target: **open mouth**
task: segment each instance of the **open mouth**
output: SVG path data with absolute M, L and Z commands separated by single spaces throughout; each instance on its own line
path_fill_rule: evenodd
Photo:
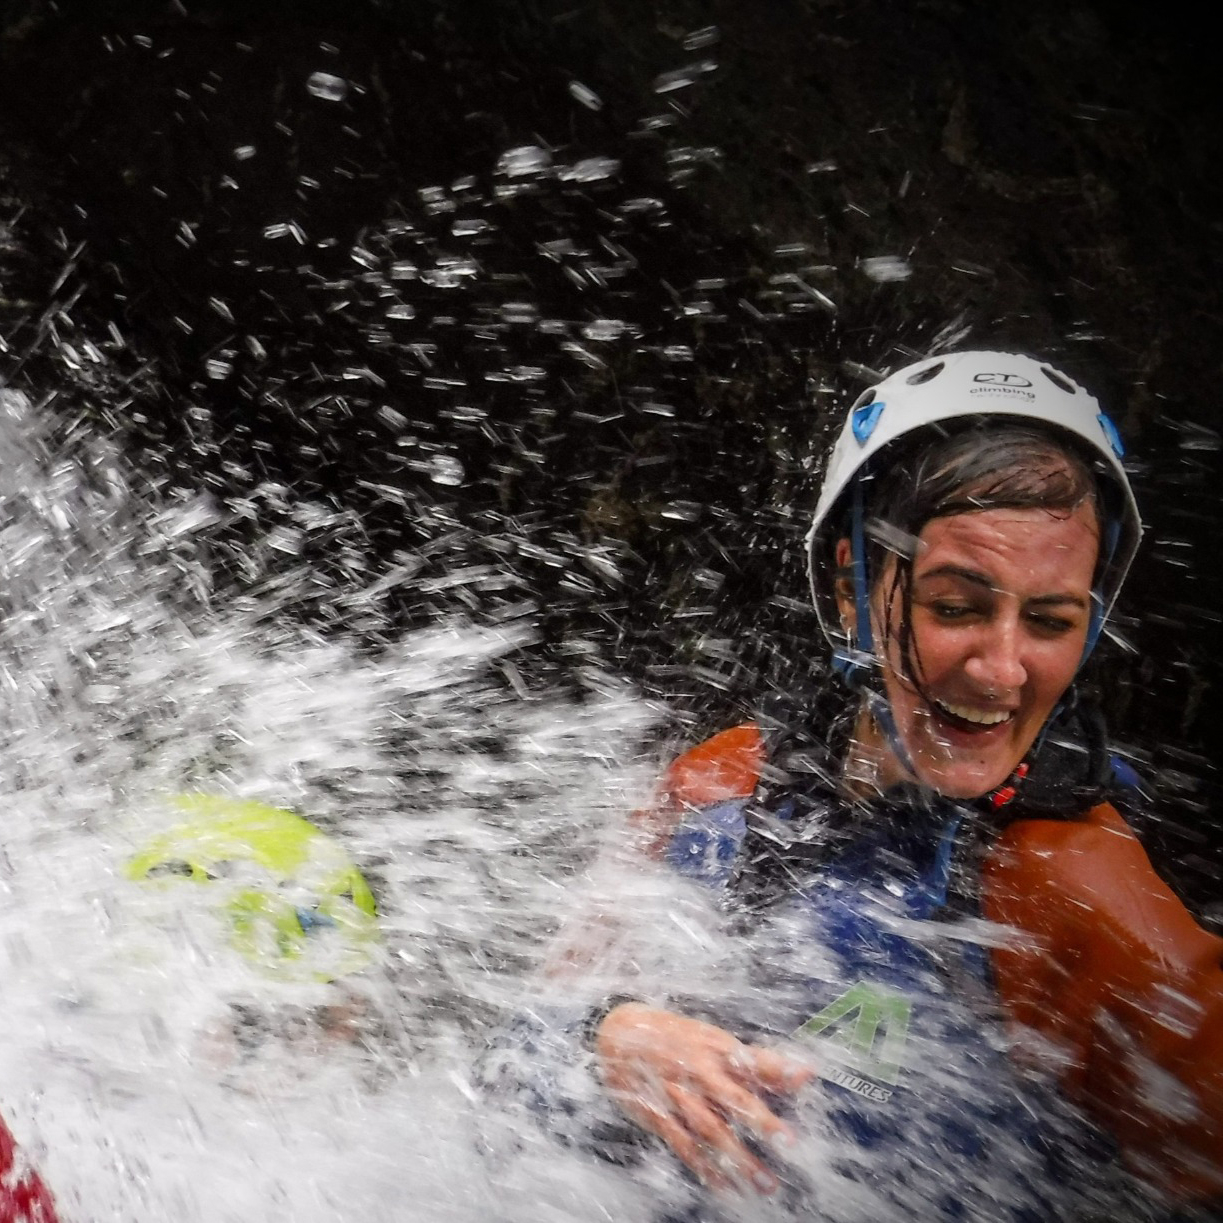
M 931 703 L 939 718 L 955 729 L 971 733 L 983 733 L 1015 719 L 1015 710 L 985 710 L 946 702 L 932 697 Z

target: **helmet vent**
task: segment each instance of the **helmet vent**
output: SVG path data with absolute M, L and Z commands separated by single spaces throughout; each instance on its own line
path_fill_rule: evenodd
M 916 372 L 906 379 L 907 385 L 916 386 L 924 384 L 935 378 L 945 367 L 945 362 L 939 361 Z
M 1055 385 L 1060 389 L 1072 395 L 1077 393 L 1077 386 L 1064 375 L 1053 369 L 1048 366 L 1041 366 L 1042 373 Z

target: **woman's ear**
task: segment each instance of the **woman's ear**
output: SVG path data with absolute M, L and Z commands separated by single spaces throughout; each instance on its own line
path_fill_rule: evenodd
M 852 633 L 855 625 L 856 612 L 853 585 L 853 562 L 851 541 L 846 537 L 842 537 L 836 544 L 834 555 L 836 567 L 834 590 L 842 625 L 847 634 Z

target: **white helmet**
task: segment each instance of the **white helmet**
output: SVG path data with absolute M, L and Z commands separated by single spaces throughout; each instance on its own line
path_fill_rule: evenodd
M 1113 604 L 1137 548 L 1142 531 L 1139 513 L 1121 461 L 1123 450 L 1119 432 L 1091 394 L 1049 364 L 1018 354 L 982 351 L 942 354 L 903 368 L 863 393 L 855 402 L 830 457 L 812 526 L 807 537 L 809 574 L 814 602 L 825 634 L 834 645 L 843 641 L 827 547 L 831 532 L 841 533 L 858 479 L 897 440 L 941 422 L 992 416 L 1042 424 L 1071 437 L 1103 461 L 1102 471 L 1119 492 L 1120 521 L 1105 524 L 1103 546 L 1109 550 L 1096 593 L 1096 620 L 1087 646 L 1090 650 L 1100 623 Z

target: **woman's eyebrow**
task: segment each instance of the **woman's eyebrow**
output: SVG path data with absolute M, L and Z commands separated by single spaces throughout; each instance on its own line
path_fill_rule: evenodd
M 945 564 L 916 576 L 915 580 L 920 581 L 941 577 L 955 577 L 993 592 L 998 589 L 993 581 L 984 573 L 953 564 Z M 1024 601 L 1028 604 L 1040 606 L 1063 605 L 1073 605 L 1083 609 L 1087 607 L 1087 601 L 1079 595 L 1067 592 L 1059 592 L 1035 596 Z
M 995 587 L 991 579 L 984 573 L 952 564 L 946 564 L 915 576 L 917 581 L 923 581 L 928 579 L 949 576 L 958 578 L 993 591 Z
M 1051 593 L 1045 595 L 1035 596 L 1025 601 L 1030 605 L 1037 605 L 1042 606 L 1070 604 L 1085 609 L 1088 602 L 1080 596 L 1069 593 Z

